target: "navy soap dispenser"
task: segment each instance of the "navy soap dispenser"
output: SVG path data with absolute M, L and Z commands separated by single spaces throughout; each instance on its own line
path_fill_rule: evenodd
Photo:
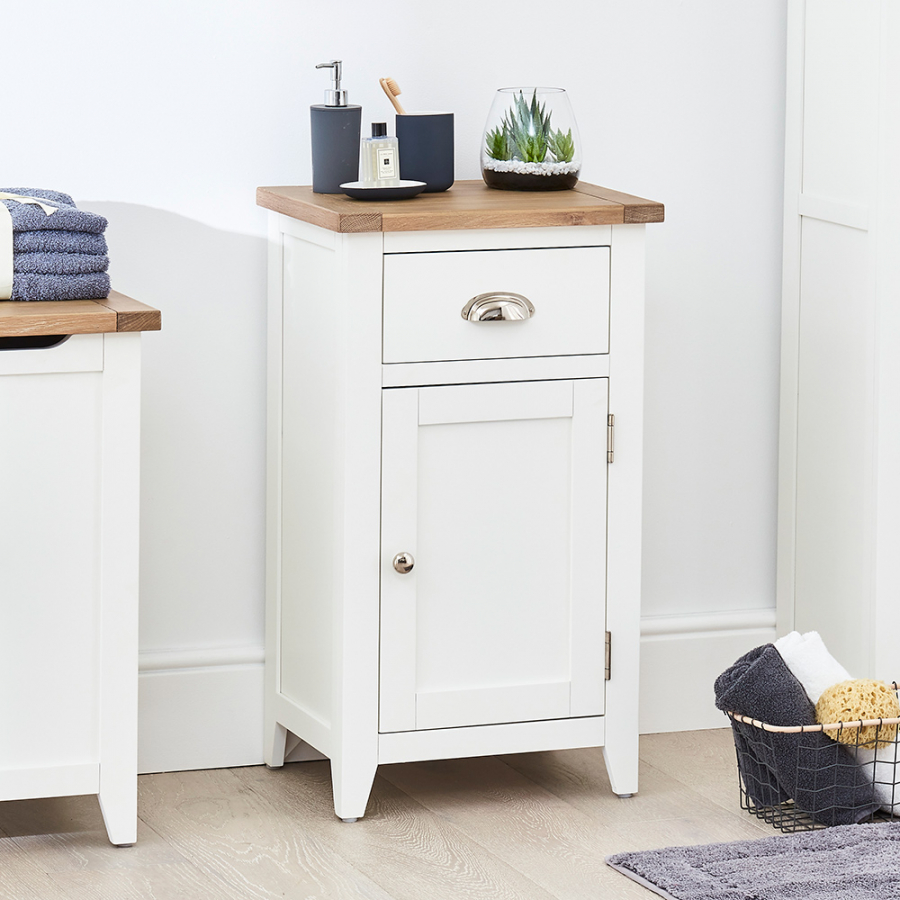
M 332 68 L 332 88 L 326 91 L 324 104 L 311 106 L 312 188 L 315 193 L 341 193 L 340 184 L 358 181 L 362 107 L 358 105 L 348 105 L 347 91 L 341 88 L 342 60 L 333 60 L 326 63 L 318 64 L 316 68 Z

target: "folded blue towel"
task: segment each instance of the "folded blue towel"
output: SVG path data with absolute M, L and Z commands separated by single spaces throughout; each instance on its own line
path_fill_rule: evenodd
M 111 288 L 109 275 L 104 272 L 81 274 L 57 275 L 22 273 L 14 273 L 11 300 L 26 301 L 40 301 L 94 299 L 107 297 Z
M 35 231 L 13 232 L 13 253 L 71 253 L 101 255 L 108 255 L 108 246 L 104 235 L 81 232 L 51 230 Z
M 104 217 L 87 211 L 78 209 L 69 195 L 58 192 L 29 188 L 0 188 L 0 192 L 35 197 L 46 201 L 58 209 L 48 216 L 38 205 L 11 200 L 0 199 L 10 212 L 14 232 L 21 231 L 48 230 L 83 232 L 98 234 L 103 233 L 108 223 Z
M 31 196 L 48 201 L 53 205 L 75 206 L 73 198 L 68 194 L 52 190 L 28 188 L 0 188 L 0 192 L 11 193 L 17 195 Z
M 832 740 L 822 732 L 800 733 L 763 732 L 754 726 L 731 721 L 742 770 L 750 776 L 744 780 L 747 791 L 759 805 L 771 806 L 790 796 L 797 807 L 824 825 L 855 824 L 871 816 L 879 808 L 871 782 L 856 763 L 847 747 Z M 815 725 L 815 710 L 803 687 L 790 671 L 774 645 L 766 644 L 748 652 L 717 678 L 715 685 L 716 705 L 719 709 L 731 711 L 778 726 Z M 758 784 L 748 784 L 759 778 Z
M 109 264 L 108 256 L 71 253 L 14 253 L 13 262 L 13 274 L 26 273 L 56 275 L 84 274 L 107 271 Z

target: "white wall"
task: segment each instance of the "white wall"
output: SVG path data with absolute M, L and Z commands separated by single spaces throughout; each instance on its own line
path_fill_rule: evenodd
M 568 89 L 584 139 L 583 179 L 666 202 L 667 221 L 648 228 L 645 611 L 647 678 L 652 685 L 680 647 L 711 640 L 713 669 L 769 631 L 774 601 L 774 544 L 785 22 L 784 0 L 737 4 L 709 0 L 584 0 L 566 5 L 465 0 L 442 6 L 399 0 L 389 7 L 355 0 L 333 5 L 294 0 L 48 1 L 7 5 L 3 14 L 1 183 L 13 187 L 41 186 L 67 191 L 84 207 L 107 214 L 114 287 L 163 310 L 163 332 L 144 336 L 142 543 L 142 769 L 257 762 L 261 759 L 259 712 L 263 627 L 265 215 L 253 205 L 255 186 L 310 181 L 308 105 L 320 102 L 328 79 L 314 64 L 342 57 L 352 101 L 364 104 L 364 122 L 392 119 L 377 77 L 396 77 L 408 108 L 446 108 L 457 113 L 457 178 L 477 178 L 481 130 L 496 86 L 551 83 Z M 654 686 L 645 692 L 644 728 L 667 727 L 671 701 Z M 708 713 L 706 669 L 696 671 L 695 725 Z

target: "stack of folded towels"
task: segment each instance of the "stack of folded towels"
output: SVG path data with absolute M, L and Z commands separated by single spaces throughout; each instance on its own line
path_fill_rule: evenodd
M 108 248 L 104 234 L 108 221 L 102 216 L 77 208 L 71 196 L 55 191 L 24 188 L 0 188 L 0 201 L 6 208 L 12 221 L 12 289 L 9 299 L 27 301 L 91 299 L 107 297 L 110 291 Z M 10 199 L 10 195 L 20 198 L 34 198 L 41 203 L 32 203 L 22 199 Z
M 824 825 L 852 824 L 870 816 L 880 807 L 887 813 L 900 814 L 900 764 L 893 732 L 885 727 L 884 738 L 864 747 L 862 734 L 855 736 L 858 729 L 848 729 L 846 734 L 815 732 L 803 734 L 768 732 L 768 741 L 760 741 L 760 731 L 751 725 L 732 720 L 733 734 L 747 791 L 757 806 L 773 807 L 789 799 Z M 880 683 L 853 681 L 847 671 L 832 657 L 816 631 L 802 635 L 793 632 L 774 643 L 760 646 L 741 657 L 715 681 L 716 707 L 779 726 L 809 725 L 833 720 L 829 714 L 822 718 L 836 691 L 852 694 L 858 686 L 880 687 L 896 706 L 896 695 Z M 842 721 L 897 716 L 896 709 L 886 709 L 873 715 L 850 709 Z

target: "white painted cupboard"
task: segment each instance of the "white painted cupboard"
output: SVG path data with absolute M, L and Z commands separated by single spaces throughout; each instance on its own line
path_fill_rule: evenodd
M 160 329 L 159 312 L 114 292 L 106 301 L 0 302 L 0 615 L 0 800 L 97 794 L 110 841 L 120 846 L 135 843 L 137 822 L 137 675 L 140 392 L 140 331 Z
M 300 188 L 260 188 L 257 201 L 270 210 L 267 668 L 266 673 L 266 761 L 271 767 L 315 750 L 331 759 L 336 814 L 347 821 L 363 816 L 377 765 L 391 762 L 585 746 L 603 746 L 614 792 L 636 791 L 640 577 L 643 279 L 643 223 L 662 220 L 662 205 L 588 185 L 553 196 L 490 191 L 480 183 L 461 182 L 448 192 L 396 203 L 365 204 Z M 606 679 L 608 633 L 612 648 L 612 676 Z
M 897 215 L 900 184 L 900 5 L 892 0 L 791 0 L 789 7 L 778 555 L 778 630 L 819 630 L 831 651 L 855 677 L 897 678 L 900 667 L 900 376 L 900 220 Z

